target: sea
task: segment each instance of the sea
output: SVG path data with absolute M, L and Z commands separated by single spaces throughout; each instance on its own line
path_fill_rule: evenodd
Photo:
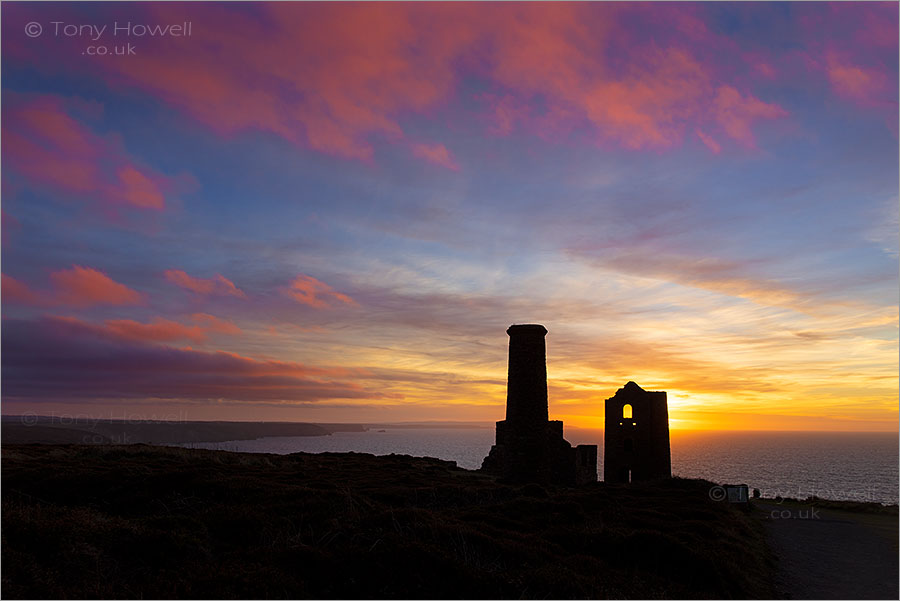
M 743 484 L 759 489 L 762 496 L 804 499 L 813 495 L 823 499 L 874 502 L 898 504 L 898 437 L 897 433 L 701 431 L 672 431 L 670 439 L 673 475 L 688 478 L 702 478 L 720 484 Z M 303 437 L 269 437 L 252 440 L 185 444 L 179 446 L 245 452 L 284 454 L 299 452 L 357 452 L 378 455 L 400 454 L 432 457 L 456 462 L 458 466 L 467 469 L 478 469 L 494 441 L 494 428 L 401 428 L 383 427 L 360 432 L 337 432 L 327 436 Z M 603 430 L 566 428 L 566 439 L 573 444 L 599 444 L 599 473 L 602 480 Z

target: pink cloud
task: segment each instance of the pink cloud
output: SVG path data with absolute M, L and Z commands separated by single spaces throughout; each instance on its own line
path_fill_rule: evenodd
M 140 166 L 124 149 L 116 137 L 101 135 L 71 114 L 80 106 L 78 101 L 52 95 L 30 95 L 14 94 L 7 97 L 3 107 L 3 137 L 4 157 L 13 171 L 25 177 L 33 184 L 81 197 L 90 202 L 99 202 L 108 210 L 117 207 L 126 207 L 143 210 L 162 210 L 166 206 L 165 195 L 174 186 L 174 181 L 144 166 Z
M 414 9 L 395 4 L 371 3 L 338 9 L 325 5 L 258 5 L 261 19 L 250 19 L 226 7 L 151 7 L 156 18 L 191 19 L 192 10 L 202 12 L 194 16 L 216 25 L 196 30 L 192 38 L 193 50 L 187 55 L 176 45 L 163 44 L 134 58 L 132 66 L 116 60 L 105 63 L 113 80 L 157 94 L 226 137 L 250 129 L 266 131 L 321 152 L 352 159 L 369 159 L 374 153 L 371 135 L 400 140 L 404 134 L 397 117 L 403 112 L 424 110 L 450 93 L 455 77 L 450 62 L 465 42 L 418 21 Z
M 769 64 L 764 62 L 759 62 L 754 65 L 756 71 L 766 77 L 771 79 L 776 76 L 776 72 L 774 68 Z
M 294 279 L 286 291 L 287 295 L 302 304 L 317 308 L 323 308 L 329 306 L 332 299 L 351 305 L 357 304 L 353 299 L 346 295 L 335 291 L 328 285 L 310 276 L 301 274 Z
M 39 295 L 32 290 L 25 284 L 5 274 L 2 274 L 2 284 L 0 284 L 0 296 L 2 296 L 2 301 L 6 303 L 14 303 L 28 305 L 37 305 L 41 303 L 41 299 Z
M 149 3 L 138 8 L 155 21 L 208 23 L 192 32 L 190 53 L 184 52 L 184 40 L 146 40 L 147 50 L 126 61 L 91 62 L 92 74 L 99 68 L 111 86 L 140 89 L 177 108 L 226 138 L 249 130 L 266 132 L 312 150 L 354 160 L 372 160 L 377 142 L 412 146 L 414 155 L 455 170 L 459 166 L 442 144 L 416 144 L 406 137 L 409 116 L 433 116 L 465 89 L 461 81 L 472 75 L 488 85 L 486 109 L 490 132 L 505 135 L 524 123 L 541 137 L 567 138 L 570 132 L 581 132 L 596 144 L 660 150 L 676 147 L 714 111 L 720 111 L 727 135 L 747 144 L 757 120 L 771 118 L 775 106 L 750 94 L 717 57 L 734 48 L 730 41 L 709 31 L 695 5 L 643 7 L 617 3 L 507 3 L 488 5 L 461 3 L 262 3 L 254 5 L 250 16 L 230 5 Z M 125 195 L 140 206 L 153 207 L 158 197 L 142 183 Z M 736 90 L 742 105 L 722 107 L 722 89 Z M 15 57 L 26 56 L 39 62 L 27 45 L 14 43 Z M 655 44 L 641 44 L 650 29 Z M 770 66 L 758 66 L 765 75 Z
M 601 145 L 618 144 L 630 149 L 666 149 L 680 145 L 687 131 L 706 121 L 710 112 L 718 110 L 727 134 L 745 142 L 752 139 L 751 127 L 756 120 L 783 115 L 780 107 L 762 102 L 750 95 L 719 83 L 723 71 L 717 64 L 699 58 L 721 43 L 689 9 L 679 10 L 664 8 L 666 24 L 674 25 L 680 34 L 676 36 L 663 35 L 657 41 L 668 46 L 638 45 L 629 29 L 615 26 L 617 18 L 633 10 L 652 26 L 663 26 L 641 7 L 605 7 L 598 9 L 609 14 L 606 19 L 597 19 L 593 9 L 574 4 L 548 6 L 532 4 L 522 6 L 510 23 L 498 26 L 493 78 L 514 93 L 519 102 L 539 99 L 544 108 L 544 117 L 535 116 L 531 120 L 541 122 L 542 129 L 562 135 L 572 131 L 589 131 Z M 492 103 L 500 132 L 506 133 L 515 121 L 504 104 Z M 723 106 L 722 88 L 736 91 L 740 102 Z M 611 60 L 611 48 L 627 53 L 628 61 Z M 599 28 L 588 27 L 586 23 L 599 24 Z
M 787 112 L 779 106 L 774 104 L 768 104 L 750 95 L 743 95 L 731 86 L 721 86 L 718 90 L 712 107 L 714 117 L 727 135 L 748 146 L 755 146 L 755 140 L 751 127 L 752 123 L 759 119 L 772 119 L 787 116 Z
M 89 306 L 102 304 L 117 305 L 131 305 L 143 303 L 143 296 L 139 293 L 124 285 L 113 280 L 105 274 L 95 269 L 75 265 L 71 269 L 57 271 L 50 274 L 50 278 L 57 291 L 55 302 L 75 306 Z
M 122 197 L 132 205 L 140 208 L 161 209 L 165 207 L 165 199 L 155 182 L 145 174 L 130 165 L 126 165 L 119 169 L 117 173 L 119 180 L 123 183 Z
M 217 274 L 211 278 L 206 279 L 193 277 L 181 270 L 170 269 L 164 272 L 164 277 L 172 283 L 186 289 L 201 295 L 228 295 L 240 298 L 246 298 L 245 293 L 232 282 L 220 274 Z
M 458 171 L 459 167 L 452 157 L 447 148 L 442 144 L 429 145 L 425 144 L 413 144 L 412 151 L 415 156 L 422 158 L 430 162 L 447 168 L 453 170 Z
M 796 53 L 803 59 L 808 70 L 825 78 L 832 92 L 839 98 L 866 109 L 867 113 L 883 118 L 896 137 L 897 125 L 897 68 L 898 12 L 895 4 L 884 2 L 853 3 L 849 2 L 832 2 L 814 9 L 814 5 L 804 5 L 804 9 L 797 13 L 801 15 L 798 40 L 802 49 Z
M 621 81 L 599 83 L 584 97 L 589 119 L 609 136 L 618 139 L 628 148 L 669 147 L 679 142 L 683 134 L 684 125 L 688 118 L 695 116 L 698 104 L 702 101 L 708 81 L 708 76 L 699 64 L 686 52 L 674 51 L 653 59 L 648 64 L 648 71 L 633 75 Z
M 868 68 L 853 64 L 849 58 L 839 56 L 832 51 L 827 57 L 825 69 L 830 83 L 836 94 L 864 104 L 872 103 L 886 92 L 887 79 L 884 74 L 873 68 Z
M 491 124 L 488 129 L 489 132 L 496 135 L 503 136 L 510 134 L 513 130 L 516 124 L 521 122 L 527 118 L 530 112 L 528 105 L 516 99 L 516 97 L 508 94 L 500 97 L 490 94 L 486 94 L 483 98 L 487 101 L 491 110 L 489 117 Z
M 714 139 L 707 135 L 703 132 L 697 128 L 696 133 L 697 135 L 704 144 L 709 148 L 709 150 L 715 154 L 719 154 L 721 151 L 721 146 Z

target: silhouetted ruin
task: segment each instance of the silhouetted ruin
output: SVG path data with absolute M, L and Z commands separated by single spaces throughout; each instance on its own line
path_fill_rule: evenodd
M 507 331 L 510 338 L 509 347 L 508 381 L 506 419 L 496 423 L 496 441 L 480 470 L 498 475 L 510 481 L 571 485 L 597 481 L 597 445 L 580 445 L 574 448 L 563 437 L 563 421 L 549 421 L 548 406 L 545 337 L 547 331 L 541 324 L 511 325 Z
M 630 381 L 605 402 L 604 482 L 622 483 L 667 478 L 671 478 L 671 465 L 666 392 L 647 392 L 634 382 Z

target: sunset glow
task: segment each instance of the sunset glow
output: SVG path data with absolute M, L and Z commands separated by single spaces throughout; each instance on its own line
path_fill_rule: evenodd
M 894 431 L 898 426 L 898 4 L 894 3 L 166 3 L 4 3 L 2 7 L 2 396 L 4 414 L 381 423 L 428 420 L 486 422 L 504 419 L 508 325 L 537 322 L 546 326 L 550 415 L 572 427 L 601 428 L 604 400 L 631 379 L 647 390 L 667 390 L 671 429 Z M 134 55 L 90 56 L 87 47 L 130 45 Z M 120 29 L 126 23 L 177 27 L 157 36 Z M 41 35 L 26 34 L 29 23 L 40 23 Z

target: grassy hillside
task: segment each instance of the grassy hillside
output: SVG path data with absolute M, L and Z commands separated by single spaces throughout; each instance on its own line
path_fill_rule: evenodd
M 2 595 L 6 598 L 154 598 L 771 598 L 772 564 L 758 523 L 743 512 L 709 499 L 707 481 L 677 479 L 656 485 L 607 486 L 601 483 L 577 489 L 506 485 L 443 461 L 402 456 L 377 457 L 361 454 L 298 454 L 283 456 L 143 446 L 3 445 Z

